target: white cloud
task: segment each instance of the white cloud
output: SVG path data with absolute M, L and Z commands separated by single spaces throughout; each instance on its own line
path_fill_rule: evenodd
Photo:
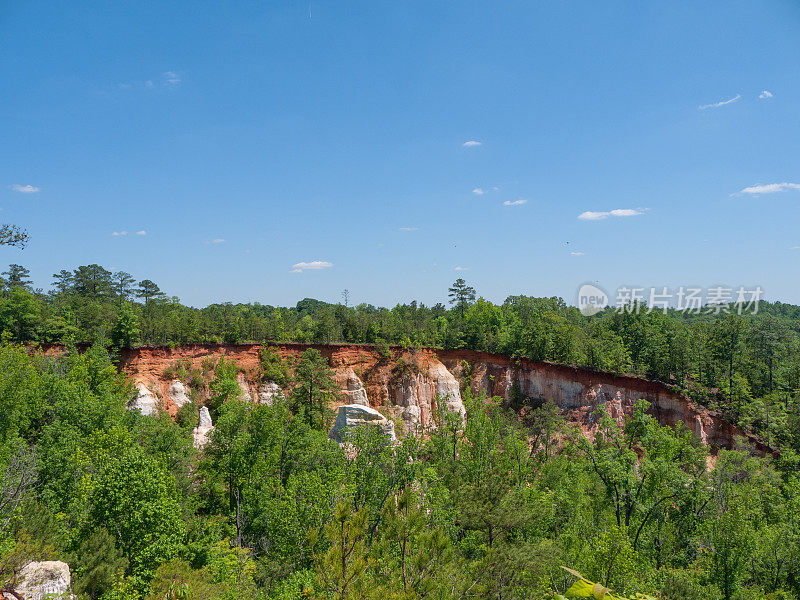
M 610 215 L 616 217 L 624 217 L 641 215 L 642 211 L 635 209 L 615 209 L 610 211 Z
M 520 199 L 513 201 L 507 200 L 503 202 L 503 205 L 508 206 L 516 206 L 525 204 L 528 201 L 525 199 Z
M 758 184 L 742 189 L 738 194 L 749 194 L 754 195 L 780 192 L 788 190 L 800 190 L 800 184 L 795 183 L 783 182 L 784 183 Z
M 26 185 L 14 184 L 9 187 L 14 191 L 22 193 L 35 193 L 40 191 L 40 188 L 29 184 Z
M 468 270 L 468 267 L 455 266 L 454 269 L 456 271 L 464 271 Z
M 169 71 L 163 72 L 162 76 L 164 81 L 164 87 L 173 87 L 177 86 L 181 83 L 181 79 L 179 75 L 174 71 Z
M 468 140 L 461 145 L 464 147 L 470 148 L 475 147 L 482 146 L 482 142 L 481 142 L 474 140 Z
M 136 232 L 136 235 L 143 236 L 144 236 L 147 234 L 146 230 L 140 230 Z
M 472 190 L 472 193 L 478 195 L 482 195 L 484 194 L 484 190 L 483 189 L 478 187 Z
M 626 217 L 635 216 L 643 214 L 643 210 L 637 209 L 614 209 L 610 211 L 585 211 L 578 216 L 578 219 L 585 220 L 602 220 L 611 217 Z
M 416 231 L 420 228 L 416 227 L 398 227 L 399 231 L 409 232 L 414 231 Z
M 223 238 L 216 238 L 210 241 L 212 242 L 209 243 L 216 244 L 224 243 L 227 241 Z
M 570 254 L 574 256 L 582 256 L 586 253 L 579 251 L 572 251 Z
M 327 261 L 323 261 L 315 260 L 316 261 L 304 262 L 300 262 L 293 265 L 291 272 L 295 273 L 299 273 L 308 270 L 319 270 L 334 267 L 333 263 Z
M 698 109 L 703 110 L 711 108 L 717 108 L 737 101 L 741 98 L 741 94 L 736 94 L 736 96 L 727 100 L 723 100 L 718 102 L 699 106 Z
M 115 237 L 127 236 L 128 232 L 125 230 L 121 230 L 123 231 L 113 231 L 111 235 Z
M 773 97 L 774 95 L 773 93 L 767 90 L 763 90 L 759 96 L 760 99 L 768 99 Z
M 800 250 L 800 246 L 792 246 L 794 247 L 790 247 L 789 250 L 795 251 L 793 250 Z

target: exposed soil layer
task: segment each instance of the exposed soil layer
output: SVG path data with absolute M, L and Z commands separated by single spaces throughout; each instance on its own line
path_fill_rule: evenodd
M 401 431 L 412 431 L 429 423 L 438 403 L 445 402 L 450 410 L 463 411 L 460 392 L 468 385 L 476 395 L 482 391 L 488 396 L 498 396 L 515 406 L 532 406 L 549 399 L 558 405 L 568 420 L 577 424 L 586 435 L 591 435 L 597 427 L 599 409 L 618 419 L 631 412 L 639 399 L 650 402 L 650 413 L 662 424 L 672 426 L 682 422 L 713 450 L 734 447 L 740 437 L 758 455 L 775 454 L 772 450 L 757 438 L 744 432 L 717 413 L 706 409 L 658 382 L 640 378 L 468 350 L 407 349 L 392 346 L 390 356 L 382 356 L 373 345 L 276 344 L 283 357 L 292 361 L 308 348 L 316 348 L 333 368 L 342 390 L 342 404 L 367 404 L 399 422 Z M 130 377 L 142 393 L 151 392 L 173 416 L 178 408 L 174 385 L 176 364 L 202 372 L 221 357 L 235 361 L 241 372 L 239 379 L 243 395 L 254 401 L 268 402 L 272 398 L 268 385 L 260 376 L 260 344 L 188 345 L 176 347 L 145 347 L 121 350 L 119 368 Z M 53 345 L 42 349 L 48 353 L 59 353 L 63 348 Z

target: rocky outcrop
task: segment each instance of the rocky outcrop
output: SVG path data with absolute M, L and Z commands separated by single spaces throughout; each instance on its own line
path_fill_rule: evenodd
M 271 380 L 260 385 L 258 389 L 258 395 L 259 403 L 271 406 L 274 402 L 276 400 L 284 397 L 282 388 L 276 383 Z
M 578 424 L 586 435 L 591 436 L 598 425 L 595 412 L 599 409 L 618 419 L 630 413 L 637 401 L 643 399 L 650 402 L 650 413 L 664 425 L 674 425 L 681 421 L 712 447 L 735 448 L 737 438 L 742 437 L 757 454 L 772 453 L 770 448 L 723 419 L 721 415 L 699 406 L 662 384 L 642 378 L 532 361 L 476 351 L 391 348 L 391 357 L 378 352 L 374 347 L 362 345 L 324 345 L 282 344 L 277 347 L 284 358 L 296 358 L 308 348 L 317 348 L 333 369 L 341 389 L 341 405 L 369 405 L 397 418 L 406 431 L 417 431 L 430 424 L 439 404 L 463 415 L 462 395 L 466 385 L 473 393 L 500 397 L 509 406 L 523 411 L 547 399 L 556 403 L 569 420 Z M 164 370 L 178 359 L 200 370 L 205 359 L 222 357 L 235 361 L 241 370 L 240 384 L 261 402 L 268 402 L 278 391 L 274 387 L 261 393 L 259 377 L 259 344 L 236 345 L 196 345 L 173 348 L 147 347 L 121 351 L 121 368 L 137 382 L 146 382 L 151 389 L 159 389 L 166 409 L 173 415 L 178 409 L 165 392 L 171 381 L 163 381 Z M 134 403 L 149 406 L 157 404 L 151 394 Z
M 204 406 L 199 409 L 199 419 L 198 426 L 193 429 L 193 434 L 194 446 L 199 449 L 204 447 L 210 440 L 210 435 L 214 428 L 208 408 Z
M 356 373 L 351 369 L 346 369 L 338 378 L 342 387 L 342 394 L 348 404 L 353 404 L 369 406 L 369 400 L 365 389 L 363 383 Z
M 42 600 L 46 598 L 73 598 L 70 592 L 71 578 L 69 566 L 65 562 L 57 561 L 29 562 L 20 572 L 15 590 L 24 600 Z
M 240 389 L 240 399 L 248 402 L 252 402 L 253 400 L 249 389 L 249 385 L 243 373 L 239 373 L 236 378 L 238 384 Z
M 142 383 L 136 384 L 137 392 L 137 396 L 129 403 L 128 408 L 132 410 L 139 410 L 142 415 L 152 415 L 156 413 L 158 409 L 159 403 L 155 395 Z
M 376 410 L 367 406 L 356 404 L 339 406 L 335 423 L 329 434 L 330 438 L 340 443 L 345 442 L 349 433 L 359 426 L 365 426 L 376 427 L 392 441 L 396 440 L 393 422 L 388 419 Z
M 167 394 L 171 402 L 179 408 L 191 401 L 190 400 L 187 387 L 179 380 L 173 380 L 169 386 Z

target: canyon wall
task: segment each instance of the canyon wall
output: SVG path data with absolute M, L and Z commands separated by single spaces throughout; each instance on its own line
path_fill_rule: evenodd
M 331 366 L 341 389 L 341 405 L 368 405 L 399 425 L 398 434 L 416 431 L 429 423 L 440 399 L 450 410 L 463 413 L 462 392 L 464 386 L 470 386 L 473 392 L 499 397 L 516 407 L 536 405 L 543 400 L 551 400 L 558 405 L 568 420 L 577 423 L 587 436 L 597 427 L 598 408 L 618 419 L 631 412 L 636 402 L 642 398 L 650 403 L 650 412 L 661 424 L 673 426 L 681 421 L 712 449 L 734 447 L 737 437 L 743 437 L 757 455 L 773 453 L 765 444 L 726 421 L 718 414 L 700 407 L 660 383 L 640 378 L 532 361 L 476 351 L 391 348 L 391 356 L 383 356 L 371 345 L 348 345 L 278 344 L 276 348 L 290 361 L 309 348 L 317 348 Z M 198 370 L 222 356 L 237 362 L 241 372 L 238 378 L 243 397 L 252 401 L 268 403 L 283 391 L 275 383 L 261 381 L 259 354 L 261 346 L 256 344 L 234 345 L 192 345 L 177 347 L 144 347 L 121 351 L 120 367 L 134 382 L 139 393 L 131 406 L 150 413 L 159 405 L 174 415 L 191 393 L 188 382 L 174 379 L 174 366 L 179 363 Z M 210 424 L 204 421 L 204 435 Z

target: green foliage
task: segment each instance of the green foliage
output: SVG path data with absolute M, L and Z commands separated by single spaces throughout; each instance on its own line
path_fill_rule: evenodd
M 303 352 L 295 368 L 294 377 L 295 386 L 291 393 L 291 397 L 294 407 L 305 419 L 310 426 L 320 429 L 324 429 L 330 420 L 331 412 L 329 406 L 338 396 L 339 387 L 334 377 L 333 371 L 317 349 L 311 348 Z
M 120 310 L 113 328 L 111 334 L 112 343 L 116 346 L 122 348 L 127 348 L 131 347 L 139 341 L 141 333 L 138 319 L 129 305 L 125 304 Z
M 289 376 L 288 369 L 277 348 L 264 345 L 260 350 L 260 361 L 262 382 L 272 381 L 281 387 L 285 387 L 289 381 Z
M 84 595 L 93 600 L 101 597 L 113 588 L 115 584 L 128 567 L 128 561 L 117 547 L 113 538 L 104 527 L 99 527 L 79 546 L 73 563 L 76 567 L 74 587 L 77 592 Z

